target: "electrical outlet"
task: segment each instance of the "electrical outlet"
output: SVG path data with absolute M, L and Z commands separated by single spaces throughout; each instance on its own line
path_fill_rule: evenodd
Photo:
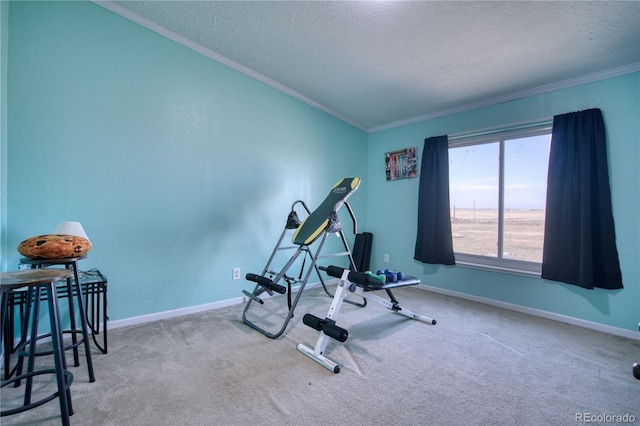
M 233 280 L 239 280 L 241 275 L 240 268 L 233 268 Z
M 388 254 L 384 254 L 384 263 L 388 263 L 389 261 L 389 256 Z

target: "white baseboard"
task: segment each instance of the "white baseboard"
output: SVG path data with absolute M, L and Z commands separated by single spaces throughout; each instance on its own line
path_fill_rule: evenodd
M 178 309 L 140 316 L 132 317 L 120 320 L 108 321 L 109 330 L 135 325 L 176 317 L 187 315 L 210 310 L 218 309 L 238 304 L 244 303 L 244 297 L 238 297 L 236 298 L 228 299 L 196 306 Z
M 108 321 L 109 330 L 161 320 L 171 318 L 222 308 L 234 305 L 246 303 L 246 295 L 234 298 L 228 299 L 196 306 L 167 311 L 112 321 Z M 310 283 L 305 286 L 305 291 L 312 289 L 321 285 L 319 281 L 315 283 Z M 282 295 L 275 293 L 271 296 L 265 293 L 262 298 L 268 297 L 281 297 Z M 325 281 L 325 284 L 330 285 L 338 280 Z M 297 288 L 293 287 L 292 293 L 297 292 Z
M 548 319 L 602 332 L 635 340 L 640 340 L 640 332 L 607 325 L 572 317 L 537 309 L 491 299 L 426 285 L 421 284 L 416 287 L 432 292 L 485 304 Z
M 635 331 L 607 325 L 537 309 L 468 294 L 421 284 L 415 287 L 423 290 L 494 306 L 539 317 L 553 320 L 635 340 L 640 340 L 640 333 Z M 247 298 L 241 297 L 229 299 L 196 306 L 129 318 L 121 320 L 109 321 L 109 330 L 113 329 L 191 314 L 225 307 L 245 303 Z M 320 282 L 307 284 L 305 291 L 318 287 Z M 326 285 L 336 284 L 338 280 L 325 281 Z M 282 295 L 277 294 L 271 297 L 281 297 Z

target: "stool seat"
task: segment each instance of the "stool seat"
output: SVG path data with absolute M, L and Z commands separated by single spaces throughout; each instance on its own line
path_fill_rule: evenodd
M 24 270 L 0 273 L 0 283 L 3 291 L 10 290 L 31 285 L 46 284 L 53 282 L 60 281 L 69 277 L 72 275 L 72 271 L 68 270 L 54 269 L 38 269 L 34 270 Z
M 24 270 L 0 274 L 0 302 L 2 311 L 0 331 L 3 342 L 7 337 L 5 333 L 9 292 L 14 289 L 27 286 L 30 291 L 35 290 L 36 294 L 35 304 L 39 303 L 40 293 L 42 289 L 46 290 L 48 303 L 51 332 L 52 347 L 55 369 L 35 371 L 31 368 L 24 374 L 20 374 L 10 379 L 1 382 L 0 388 L 12 383 L 18 383 L 22 380 L 26 380 L 24 403 L 22 407 L 0 411 L 0 415 L 5 416 L 28 410 L 38 406 L 58 397 L 60 408 L 62 425 L 70 425 L 69 417 L 73 412 L 71 402 L 70 387 L 74 377 L 66 368 L 57 294 L 55 282 L 69 278 L 72 274 L 71 269 L 38 269 L 36 270 Z M 31 389 L 33 377 L 42 374 L 56 374 L 57 392 L 50 396 L 36 402 L 31 402 Z M 32 335 L 33 337 L 37 332 L 37 309 L 35 307 Z M 35 344 L 30 352 L 30 367 L 35 353 Z

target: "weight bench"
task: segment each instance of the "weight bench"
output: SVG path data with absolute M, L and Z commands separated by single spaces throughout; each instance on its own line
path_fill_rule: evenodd
M 348 337 L 348 331 L 336 325 L 336 321 L 343 302 L 349 294 L 355 294 L 379 304 L 393 311 L 409 318 L 435 325 L 437 320 L 416 313 L 405 308 L 402 308 L 391 292 L 392 288 L 419 284 L 421 280 L 407 275 L 403 280 L 392 283 L 385 283 L 371 275 L 362 272 L 352 271 L 335 266 L 330 266 L 326 268 L 320 267 L 320 269 L 326 271 L 328 275 L 339 278 L 339 283 L 326 318 L 322 319 L 308 313 L 303 318 L 303 323 L 319 332 L 319 337 L 313 350 L 301 343 L 297 345 L 297 350 L 335 373 L 340 373 L 340 365 L 323 356 L 330 337 L 344 343 Z M 390 300 L 385 299 L 369 293 L 378 290 L 384 290 Z
M 247 280 L 256 283 L 252 293 L 243 289 L 243 294 L 248 298 L 243 314 L 243 322 L 268 337 L 275 339 L 283 333 L 294 313 L 295 308 L 311 273 L 315 270 L 326 293 L 333 297 L 327 288 L 318 268 L 317 261 L 322 258 L 344 256 L 348 258 L 350 267 L 356 270 L 354 261 L 337 214 L 342 205 L 346 206 L 354 225 L 354 234 L 357 233 L 357 222 L 347 200 L 357 189 L 360 183 L 360 178 L 343 178 L 335 184 L 324 201 L 315 211 L 311 212 L 305 203 L 299 199 L 293 203 L 283 231 L 266 265 L 261 274 L 250 273 L 245 276 Z M 259 305 L 263 306 L 265 302 L 260 296 L 266 293 L 271 297 L 277 293 L 282 295 L 287 294 L 287 303 L 288 311 L 280 329 L 264 321 L 262 325 L 257 324 L 256 315 L 249 315 L 250 307 Z M 327 238 L 331 234 L 336 234 L 341 240 L 343 251 L 320 255 Z M 282 268 L 278 270 L 272 266 L 278 252 L 294 250 L 294 252 Z M 297 279 L 288 272 L 302 254 L 302 264 Z M 304 208 L 308 217 L 301 222 L 295 209 L 298 204 Z M 293 231 L 292 241 L 293 245 L 284 245 L 284 236 Z M 311 246 L 319 240 L 314 254 Z M 297 290 L 296 296 L 292 301 L 292 291 Z M 362 304 L 353 303 L 359 306 L 365 306 L 366 302 Z M 312 260 L 306 265 L 307 258 Z M 297 285 L 297 289 L 292 288 Z

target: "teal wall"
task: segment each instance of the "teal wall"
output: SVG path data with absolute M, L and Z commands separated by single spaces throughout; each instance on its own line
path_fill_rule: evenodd
M 0 0 L 0 253 L 6 252 L 7 212 L 7 128 L 7 82 L 8 36 L 8 19 L 9 3 Z M 0 259 L 0 271 L 6 271 L 5 258 L 3 255 Z
M 109 315 L 112 321 L 239 297 L 246 283 L 231 280 L 231 268 L 240 267 L 243 272 L 260 272 L 280 234 L 292 202 L 301 198 L 316 207 L 339 178 L 351 175 L 363 178 L 362 186 L 350 200 L 357 214 L 361 231 L 374 232 L 373 265 L 383 265 L 382 256 L 389 253 L 391 267 L 419 276 L 424 284 L 633 330 L 640 319 L 640 188 L 639 73 L 632 74 L 370 134 L 365 133 L 272 88 L 126 20 L 90 2 L 1 2 L 3 25 L 8 16 L 8 35 L 2 24 L 2 59 L 8 58 L 8 89 L 1 92 L 8 130 L 2 154 L 2 198 L 3 204 L 2 269 L 15 270 L 20 256 L 14 249 L 26 237 L 51 232 L 61 220 L 81 221 L 94 245 L 81 269 L 99 268 L 109 277 Z M 559 283 L 457 267 L 430 266 L 414 261 L 418 179 L 385 182 L 383 152 L 417 145 L 420 157 L 424 138 L 525 121 L 593 107 L 602 108 L 608 129 L 610 170 L 615 223 L 625 289 L 619 291 L 587 290 Z M 349 230 L 348 215 L 341 220 Z
M 99 268 L 109 278 L 109 317 L 116 320 L 240 297 L 246 282 L 232 280 L 232 268 L 260 273 L 282 231 L 293 201 L 303 199 L 314 209 L 341 177 L 366 175 L 366 133 L 262 83 L 169 40 L 89 2 L 12 2 L 9 8 L 8 167 L 7 244 L 1 256 L 8 270 L 17 269 L 20 256 L 14 248 L 26 237 L 52 232 L 61 221 L 81 221 L 93 245 L 88 257 L 80 263 L 81 269 Z M 366 183 L 349 200 L 364 223 Z
M 423 284 L 537 309 L 635 331 L 640 320 L 640 206 L 640 72 L 593 83 L 557 91 L 383 131 L 370 135 L 368 146 L 368 222 L 370 231 L 374 233 L 376 242 L 372 255 L 372 264 L 382 265 L 383 254 L 387 253 L 394 268 L 420 276 Z M 384 152 L 416 145 L 420 159 L 425 138 L 545 118 L 558 114 L 588 109 L 599 108 L 603 111 L 607 132 L 611 190 L 618 249 L 625 289 L 619 291 L 587 290 L 571 285 L 550 281 L 465 268 L 426 265 L 412 259 L 416 236 L 418 179 L 386 182 L 384 175 Z

